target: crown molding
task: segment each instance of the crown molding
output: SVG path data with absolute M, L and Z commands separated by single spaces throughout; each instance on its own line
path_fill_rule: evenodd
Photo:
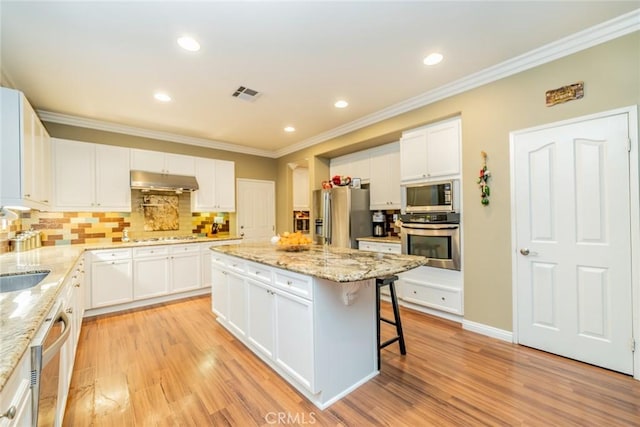
M 640 8 L 634 11 L 543 46 L 511 59 L 430 91 L 421 94 L 330 130 L 281 149 L 273 151 L 263 150 L 240 145 L 123 125 L 92 119 L 39 110 L 38 114 L 42 120 L 50 122 L 167 141 L 271 158 L 278 158 L 346 134 L 393 117 L 521 72 L 640 30 Z
M 535 67 L 640 30 L 640 8 L 629 13 L 535 49 L 524 54 L 490 67 L 448 84 L 393 105 L 351 122 L 284 148 L 276 151 L 276 157 L 281 157 L 357 130 L 384 120 L 433 103 Z
M 275 158 L 275 152 L 271 151 L 206 139 L 186 136 L 172 133 L 152 130 L 86 118 L 41 110 L 37 110 L 38 115 L 42 121 L 86 128 L 96 130 L 111 132 L 184 144 L 197 146 L 264 157 Z

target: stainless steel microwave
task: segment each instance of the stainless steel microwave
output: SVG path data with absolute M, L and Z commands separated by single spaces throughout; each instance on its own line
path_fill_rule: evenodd
M 404 186 L 405 196 L 405 213 L 411 213 L 438 212 L 455 212 L 457 209 L 457 181 L 453 180 L 415 184 Z

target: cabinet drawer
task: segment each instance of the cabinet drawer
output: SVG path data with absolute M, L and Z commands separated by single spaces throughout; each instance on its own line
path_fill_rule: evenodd
M 245 263 L 241 260 L 237 258 L 233 257 L 231 257 L 226 259 L 226 265 L 229 270 L 235 272 L 240 273 L 244 273 L 245 271 Z
M 397 244 L 393 243 L 382 243 L 384 244 L 379 244 L 378 251 L 382 253 L 402 254 L 401 253 L 401 246 L 398 242 Z
M 307 299 L 312 299 L 312 279 L 306 276 L 298 275 L 294 273 L 278 271 L 275 274 L 274 284 L 279 288 L 289 292 L 293 294 L 298 295 Z
M 453 313 L 461 313 L 461 290 L 443 286 L 418 283 L 407 279 L 401 281 L 401 299 L 414 303 Z
M 107 261 L 125 259 L 130 259 L 132 254 L 130 249 L 118 249 L 114 250 L 100 250 L 92 252 L 93 260 L 96 261 Z
M 198 245 L 194 244 L 185 244 L 183 245 L 173 245 L 169 246 L 169 249 L 170 253 L 174 254 L 185 253 L 199 253 L 200 249 Z
M 160 256 L 168 254 L 168 250 L 167 246 L 149 246 L 147 247 L 139 247 L 133 249 L 133 256 L 136 258 L 149 257 L 153 257 Z
M 247 275 L 253 279 L 258 280 L 265 283 L 271 283 L 271 269 L 263 265 L 247 262 L 246 265 L 246 271 Z
M 359 250 L 361 250 L 372 251 L 377 252 L 377 244 L 369 242 L 360 241 L 358 245 L 359 245 Z

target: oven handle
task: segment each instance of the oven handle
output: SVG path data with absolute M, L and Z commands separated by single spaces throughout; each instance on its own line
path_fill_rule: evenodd
M 42 354 L 42 366 L 46 366 L 51 359 L 58 353 L 65 342 L 69 336 L 71 331 L 69 318 L 63 310 L 55 317 L 55 320 L 51 323 L 53 324 L 59 321 L 62 321 L 64 325 L 64 328 L 61 334 Z
M 416 229 L 439 230 L 454 230 L 459 229 L 459 225 L 452 225 L 442 226 L 426 224 L 419 224 L 403 223 L 401 228 Z

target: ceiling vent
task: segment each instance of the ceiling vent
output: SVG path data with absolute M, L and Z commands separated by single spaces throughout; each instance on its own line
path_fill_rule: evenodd
M 240 99 L 251 102 L 255 100 L 262 94 L 257 91 L 243 86 L 240 86 L 233 94 L 232 96 L 237 98 Z

